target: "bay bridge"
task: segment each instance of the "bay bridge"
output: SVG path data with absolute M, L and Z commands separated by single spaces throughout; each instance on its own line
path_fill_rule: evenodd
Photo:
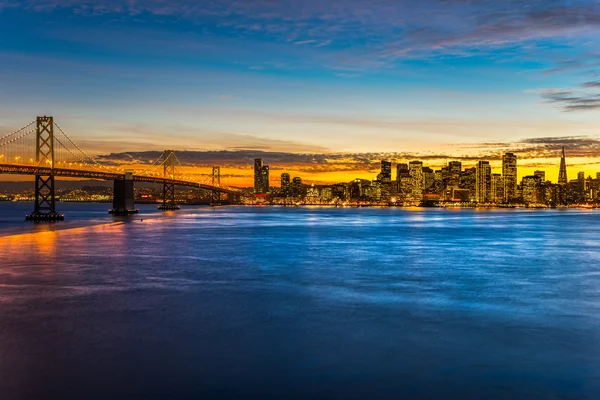
M 53 117 L 42 116 L 15 131 L 0 137 L 0 173 L 35 176 L 34 208 L 31 214 L 27 215 L 26 220 L 39 222 L 64 220 L 64 216 L 56 210 L 55 177 L 107 180 L 114 181 L 113 207 L 110 212 L 117 215 L 137 214 L 134 204 L 134 182 L 157 183 L 163 186 L 162 204 L 157 208 L 172 211 L 180 209 L 175 200 L 175 186 L 195 188 L 211 192 L 211 205 L 239 204 L 242 192 L 238 189 L 221 185 L 220 166 L 213 166 L 211 176 L 186 173 L 191 165 L 183 165 L 179 160 L 175 151 L 166 149 L 158 159 L 136 170 L 126 170 L 121 166 L 109 165 L 96 159 L 79 147 L 55 121 Z

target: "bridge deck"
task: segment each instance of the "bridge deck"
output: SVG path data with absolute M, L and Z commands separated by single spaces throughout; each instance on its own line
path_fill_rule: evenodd
M 155 183 L 163 184 L 165 181 L 174 183 L 175 185 L 196 188 L 230 194 L 241 194 L 241 191 L 232 189 L 214 186 L 196 182 L 181 180 L 172 180 L 164 178 L 139 175 L 133 174 L 133 180 L 138 182 Z M 53 172 L 55 176 L 62 177 L 67 177 L 93 179 L 109 180 L 124 179 L 126 174 L 97 171 L 59 168 L 54 168 Z M 0 174 L 37 175 L 49 175 L 52 169 L 48 167 L 41 167 L 29 165 L 7 164 L 0 164 Z

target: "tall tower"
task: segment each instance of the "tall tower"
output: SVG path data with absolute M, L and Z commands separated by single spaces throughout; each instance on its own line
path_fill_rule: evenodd
M 478 161 L 476 172 L 476 201 L 479 203 L 486 203 L 490 201 L 491 187 L 491 167 L 488 161 Z
M 561 185 L 565 185 L 568 183 L 567 176 L 566 167 L 565 156 L 564 145 L 562 148 L 562 153 L 560 167 L 558 180 L 558 184 Z
M 517 181 L 517 156 L 512 153 L 505 153 L 502 158 L 502 177 L 504 182 L 504 186 L 503 201 L 506 203 L 510 202 L 516 197 Z
M 254 161 L 254 189 L 256 194 L 262 194 L 263 192 L 262 173 L 263 164 L 262 159 L 258 158 L 257 157 Z

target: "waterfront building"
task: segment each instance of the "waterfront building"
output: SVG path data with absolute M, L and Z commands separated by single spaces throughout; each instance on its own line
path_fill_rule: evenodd
M 263 191 L 262 176 L 262 170 L 263 164 L 262 159 L 258 158 L 257 157 L 254 161 L 254 191 L 256 194 L 260 194 L 264 193 Z
M 320 193 L 320 197 L 322 202 L 330 202 L 333 198 L 333 192 L 331 187 L 322 187 Z
M 410 198 L 413 201 L 418 201 L 422 200 L 423 194 L 425 187 L 425 183 L 423 169 L 423 161 L 410 161 L 409 164 L 409 172 L 412 179 Z
M 291 193 L 293 197 L 298 198 L 303 196 L 303 188 L 302 179 L 299 177 L 294 177 L 291 184 Z
M 505 153 L 502 158 L 502 175 L 504 183 L 504 202 L 508 203 L 515 200 L 517 196 L 516 192 L 517 188 L 517 156 L 512 153 Z
M 535 204 L 544 202 L 544 196 L 541 190 L 542 188 L 542 181 L 541 177 L 534 175 L 522 177 L 521 185 L 523 202 L 526 204 Z
M 381 172 L 377 175 L 377 180 L 381 185 L 381 199 L 388 202 L 391 197 L 392 193 L 392 162 L 385 160 L 381 160 Z
M 492 174 L 491 181 L 491 201 L 494 203 L 499 204 L 504 202 L 504 180 L 502 174 Z
M 255 194 L 268 194 L 270 185 L 269 180 L 269 166 L 263 164 L 262 159 L 256 158 L 254 161 L 254 188 Z
M 487 203 L 491 200 L 490 196 L 491 190 L 491 167 L 488 161 L 479 161 L 477 165 L 476 174 L 476 195 L 475 195 L 477 203 Z
M 331 186 L 331 190 L 333 199 L 338 199 L 342 201 L 346 201 L 348 198 L 348 188 L 346 184 L 340 183 L 341 184 L 336 184 Z
M 316 204 L 319 200 L 319 192 L 318 188 L 315 187 L 314 183 L 309 187 L 307 188 L 307 192 L 305 197 L 305 201 L 310 204 Z
M 280 189 L 282 197 L 289 197 L 291 194 L 291 183 L 290 174 L 285 172 L 281 174 L 281 185 Z
M 477 168 L 467 168 L 460 173 L 460 178 L 459 189 L 469 190 L 469 201 L 476 201 L 476 176 Z

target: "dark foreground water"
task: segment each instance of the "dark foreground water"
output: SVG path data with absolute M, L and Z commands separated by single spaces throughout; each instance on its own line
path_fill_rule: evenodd
M 31 205 L 0 203 L 0 399 L 174 398 L 287 399 L 294 398 L 395 399 L 600 399 L 600 211 L 380 209 L 278 208 L 188 208 L 174 214 L 158 214 L 153 206 L 141 207 L 145 214 L 130 220 L 106 216 L 107 205 L 59 204 L 69 220 L 50 229 L 21 221 Z

